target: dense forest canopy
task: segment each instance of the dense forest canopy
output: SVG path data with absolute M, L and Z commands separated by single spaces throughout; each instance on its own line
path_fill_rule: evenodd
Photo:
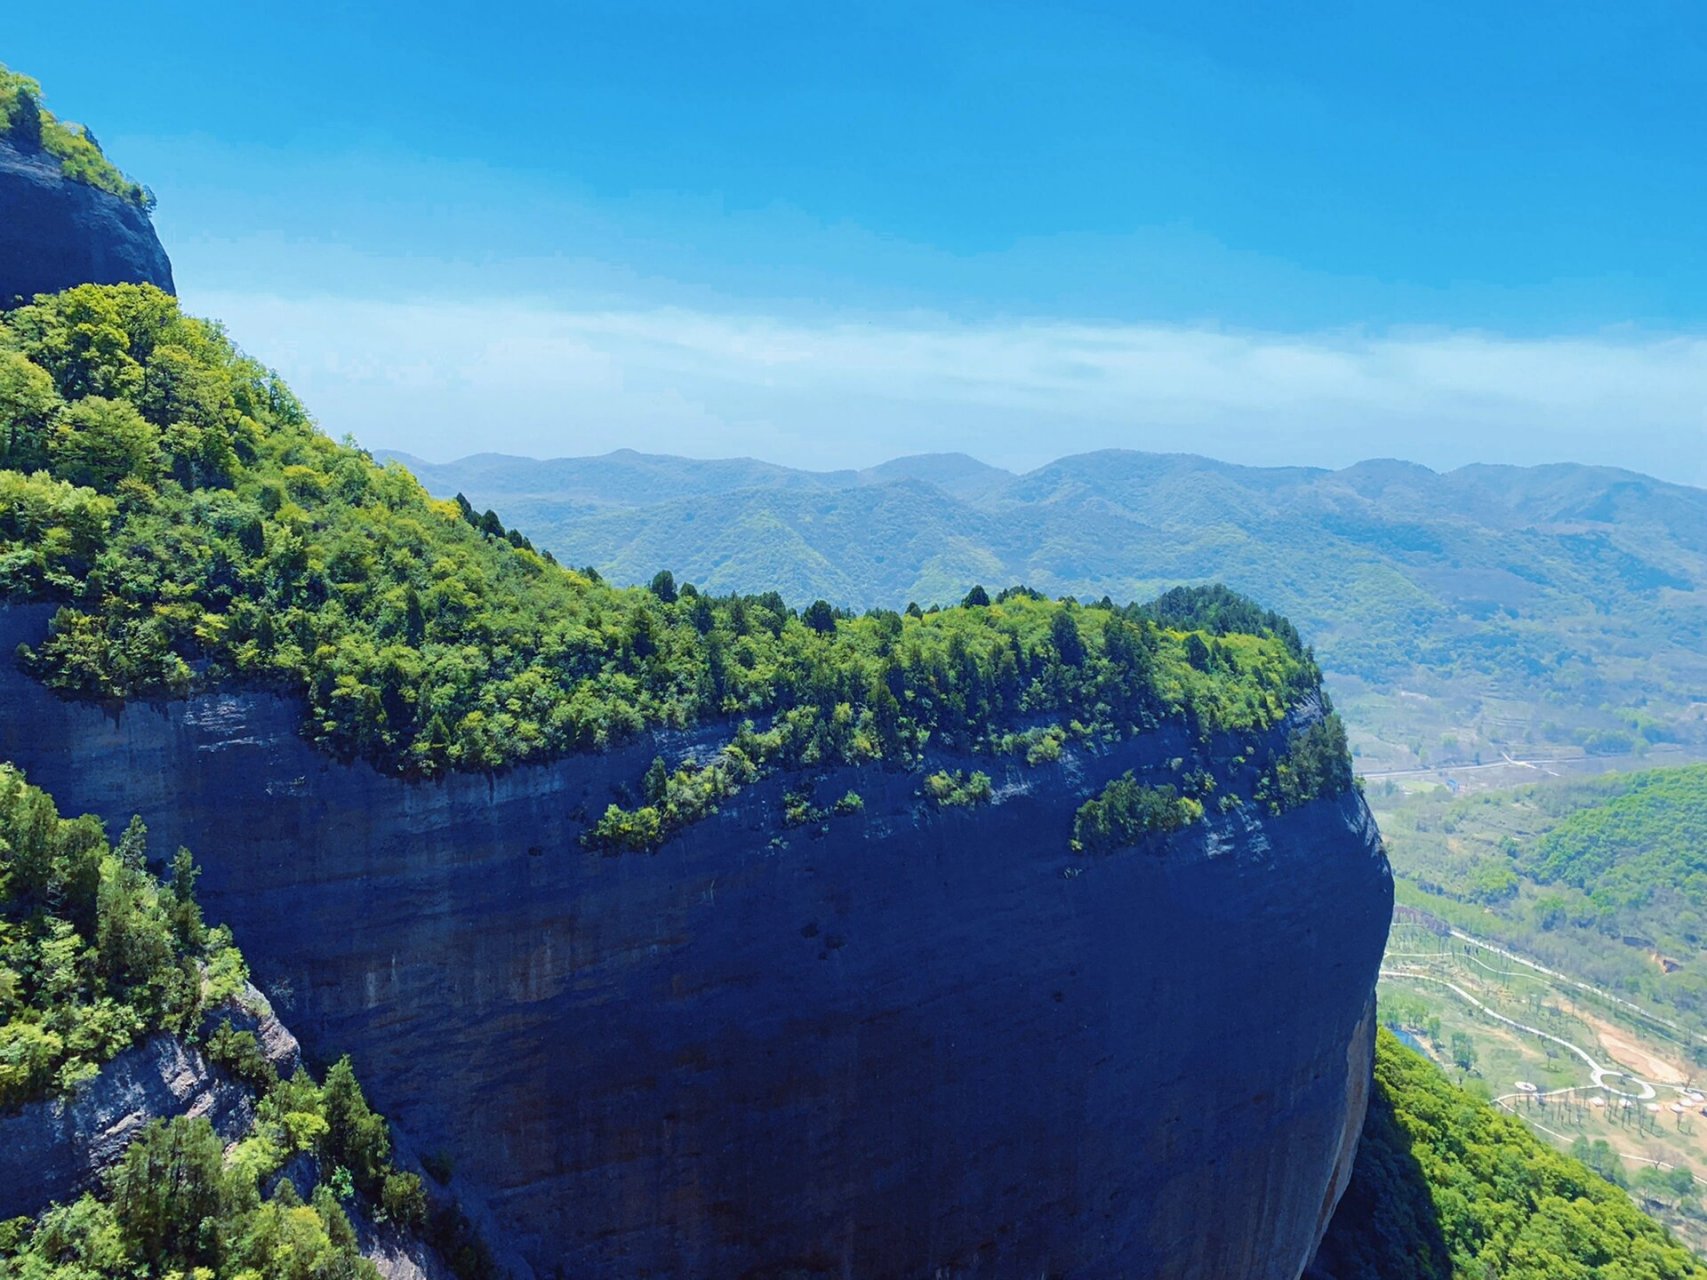
M 1614 909 L 1647 905 L 1662 886 L 1683 896 L 1697 912 L 1707 912 L 1707 765 L 1640 773 L 1606 786 L 1606 802 L 1570 813 L 1519 857 L 1520 864 L 1541 883 L 1561 882 L 1584 892 L 1594 904 Z M 1701 928 L 1696 941 L 1707 940 L 1707 928 Z
M 27 153 L 44 151 L 56 157 L 66 178 L 83 182 L 152 210 L 154 198 L 149 189 L 129 179 L 107 159 L 95 137 L 83 126 L 60 121 L 44 105 L 39 83 L 0 64 L 0 138 Z
M 1319 686 L 1319 670 L 1290 627 L 1225 591 L 1172 596 L 1159 612 L 1053 600 L 1015 588 L 950 609 L 847 613 L 821 601 L 798 613 L 776 595 L 711 597 L 660 572 L 649 589 L 620 589 L 552 562 L 490 513 L 430 498 L 408 473 L 325 437 L 278 378 L 238 351 L 217 326 L 182 315 L 172 297 L 144 284 L 76 288 L 10 312 L 0 324 L 0 594 L 63 602 L 48 639 L 25 659 L 42 678 L 71 695 L 113 698 L 178 692 L 233 679 L 305 696 L 310 737 L 336 753 L 411 775 L 494 768 L 612 745 L 652 727 L 751 721 L 742 754 L 717 779 L 688 778 L 699 790 L 737 785 L 749 769 L 869 761 L 908 766 L 926 744 L 1034 756 L 1041 723 L 1085 738 L 1121 736 L 1182 716 L 1203 734 L 1267 730 Z
M 1627 1194 L 1578 1161 L 1547 1146 L 1518 1120 L 1452 1084 L 1434 1067 L 1382 1028 L 1377 1045 L 1375 1088 L 1350 1183 L 1323 1245 L 1321 1261 L 1336 1280 L 1624 1280 L 1707 1280 L 1707 1267 L 1632 1203 Z

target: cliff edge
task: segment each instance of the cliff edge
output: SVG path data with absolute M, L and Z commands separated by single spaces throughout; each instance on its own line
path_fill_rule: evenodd
M 0 308 L 41 293 L 57 292 L 80 284 L 151 283 L 170 293 L 174 291 L 171 263 L 142 204 L 65 175 L 57 157 L 46 151 L 23 150 L 0 137 Z

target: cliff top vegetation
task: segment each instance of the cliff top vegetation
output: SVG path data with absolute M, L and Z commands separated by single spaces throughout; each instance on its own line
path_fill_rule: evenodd
M 155 199 L 149 189 L 127 177 L 108 160 L 92 133 L 82 125 L 61 121 L 45 107 L 40 83 L 0 64 L 0 137 L 25 153 L 46 152 L 57 158 L 64 177 L 91 185 L 152 211 Z
M 873 761 L 910 767 L 927 743 L 966 751 L 1019 752 L 1034 760 L 1042 725 L 1079 738 L 1116 737 L 1182 718 L 1202 735 L 1267 730 L 1320 685 L 1318 668 L 1289 625 L 1223 590 L 1176 593 L 1155 610 L 1050 600 L 1023 588 L 975 593 L 956 608 L 851 614 L 821 601 L 796 611 L 775 593 L 713 597 L 660 572 L 648 588 L 613 589 L 594 573 L 563 568 L 492 514 L 430 497 L 407 472 L 324 436 L 278 377 L 241 353 L 218 326 L 183 315 L 173 298 L 147 285 L 82 286 L 17 309 L 0 320 L 0 597 L 61 602 L 48 639 L 25 659 L 42 678 L 67 694 L 114 699 L 173 693 L 235 681 L 305 697 L 308 736 L 336 754 L 414 776 L 504 766 L 608 747 L 650 729 L 724 721 L 732 728 L 726 777 L 698 783 L 735 786 L 751 770 Z

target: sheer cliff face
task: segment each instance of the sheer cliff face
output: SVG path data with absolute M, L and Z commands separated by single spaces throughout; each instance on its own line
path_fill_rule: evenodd
M 233 925 L 264 986 L 295 993 L 285 1011 L 311 1055 L 351 1051 L 376 1101 L 427 1151 L 442 1149 L 491 1209 L 501 1240 L 541 1275 L 810 1277 L 1075 1275 L 1297 1277 L 1331 1211 L 1361 1120 L 1370 1062 L 1369 1005 L 1391 902 L 1391 881 L 1370 816 L 1355 793 L 1273 818 L 1236 808 L 1154 847 L 1083 860 L 1066 849 L 1073 811 L 1087 793 L 1129 768 L 1162 774 L 1184 744 L 1167 732 L 1039 769 L 994 765 L 998 803 L 938 813 L 920 806 L 917 776 L 843 770 L 819 786 L 820 804 L 857 788 L 866 808 L 820 829 L 782 827 L 780 782 L 755 787 L 654 855 L 598 856 L 578 847 L 577 833 L 656 754 L 677 755 L 688 743 L 650 739 L 615 755 L 429 785 L 401 783 L 318 755 L 297 739 L 291 704 L 250 694 L 107 711 L 60 702 L 6 664 L 0 672 L 0 749 L 70 809 L 146 818 L 158 853 L 185 842 L 200 854 L 207 911 Z M 44 610 L 0 612 L 0 654 L 41 634 Z
M 57 158 L 47 153 L 27 154 L 0 140 L 0 307 L 41 292 L 55 292 L 81 284 L 152 283 L 168 292 L 174 292 L 170 263 L 145 211 L 137 205 L 85 183 L 64 178 Z

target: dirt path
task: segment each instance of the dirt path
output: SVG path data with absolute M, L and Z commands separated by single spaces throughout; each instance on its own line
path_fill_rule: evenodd
M 1594 1030 L 1606 1052 L 1616 1061 L 1639 1076 L 1656 1083 L 1675 1085 L 1681 1084 L 1691 1075 L 1684 1068 L 1654 1053 L 1631 1039 L 1629 1033 L 1606 1020 L 1589 1013 L 1579 1008 L 1575 1016 Z

